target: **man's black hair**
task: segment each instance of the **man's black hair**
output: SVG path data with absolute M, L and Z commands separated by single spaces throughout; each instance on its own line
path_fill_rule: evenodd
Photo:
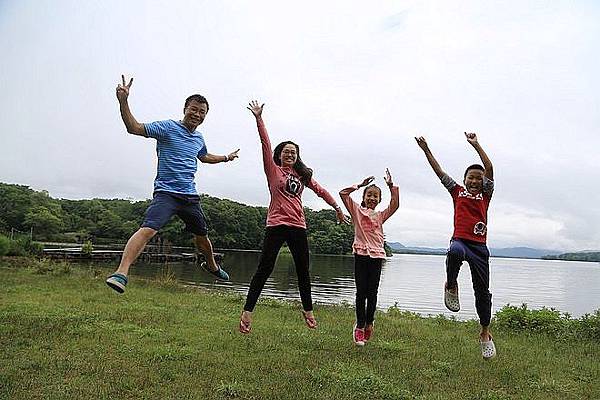
M 201 104 L 203 103 L 206 104 L 207 110 L 208 112 L 209 108 L 209 105 L 207 100 L 204 96 L 197 94 L 196 94 L 189 96 L 185 101 L 184 108 L 186 108 L 191 101 L 195 101 Z

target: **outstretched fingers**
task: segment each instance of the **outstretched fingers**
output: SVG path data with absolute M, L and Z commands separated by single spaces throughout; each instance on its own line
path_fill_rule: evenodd
M 375 177 L 374 176 L 370 176 L 370 177 L 365 178 L 361 184 L 361 186 L 365 186 L 369 184 L 374 181 Z
M 254 100 L 252 100 L 249 104 L 247 108 L 248 109 L 257 117 L 261 115 L 264 105 L 264 103 L 260 105 L 259 105 L 258 101 Z

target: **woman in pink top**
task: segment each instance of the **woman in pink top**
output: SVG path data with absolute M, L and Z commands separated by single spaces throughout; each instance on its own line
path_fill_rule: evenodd
M 250 333 L 253 310 L 266 281 L 272 272 L 281 246 L 286 242 L 292 254 L 296 268 L 299 290 L 302 303 L 304 320 L 309 328 L 316 328 L 317 324 L 313 314 L 309 268 L 309 254 L 305 218 L 301 198 L 302 193 L 305 186 L 309 188 L 336 210 L 338 221 L 345 222 L 345 216 L 333 197 L 312 178 L 312 170 L 303 163 L 300 157 L 298 145 L 290 141 L 282 142 L 272 151 L 269 137 L 262 118 L 263 105 L 253 100 L 248 108 L 255 116 L 262 147 L 263 163 L 271 198 L 268 210 L 266 228 L 262 252 L 257 270 L 251 281 L 245 305 L 241 316 L 239 330 L 243 333 Z
M 356 323 L 353 329 L 353 340 L 357 345 L 362 346 L 370 339 L 373 333 L 374 314 L 376 309 L 377 293 L 381 274 L 382 262 L 385 258 L 383 224 L 399 208 L 399 188 L 393 185 L 391 176 L 387 168 L 385 181 L 391 192 L 391 200 L 389 205 L 383 212 L 375 211 L 376 206 L 381 202 L 381 189 L 377 186 L 370 183 L 374 180 L 373 176 L 367 178 L 360 184 L 343 189 L 340 193 L 343 202 L 352 217 L 355 233 L 353 248 L 355 259 L 356 309 Z M 360 206 L 351 199 L 350 194 L 359 188 L 366 186 Z

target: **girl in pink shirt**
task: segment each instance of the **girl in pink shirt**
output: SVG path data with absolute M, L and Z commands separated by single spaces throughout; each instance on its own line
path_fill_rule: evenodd
M 360 184 L 343 189 L 340 193 L 343 202 L 350 214 L 354 225 L 355 235 L 353 246 L 353 252 L 355 256 L 356 311 L 356 323 L 353 329 L 353 340 L 357 345 L 362 346 L 372 337 L 373 331 L 374 316 L 376 308 L 377 296 L 381 273 L 382 263 L 385 258 L 383 224 L 399 207 L 399 188 L 393 185 L 392 178 L 387 168 L 385 181 L 391 192 L 391 202 L 384 211 L 375 211 L 376 206 L 381 202 L 381 189 L 377 186 L 370 183 L 374 180 L 373 176 L 367 178 Z M 362 201 L 360 206 L 351 199 L 350 194 L 361 187 L 366 187 L 363 193 Z
M 239 330 L 243 333 L 250 333 L 253 310 L 266 281 L 272 272 L 281 246 L 286 242 L 292 254 L 296 268 L 299 290 L 302 302 L 304 320 L 309 328 L 316 328 L 317 324 L 313 314 L 309 268 L 309 254 L 305 219 L 301 197 L 304 187 L 309 188 L 336 210 L 338 221 L 345 222 L 345 216 L 333 197 L 312 178 L 312 170 L 303 163 L 300 157 L 298 145 L 290 141 L 282 142 L 272 151 L 269 137 L 262 118 L 263 105 L 253 100 L 248 108 L 255 116 L 262 147 L 263 163 L 271 198 L 268 210 L 266 228 L 262 252 L 257 270 L 251 281 L 245 305 L 240 320 Z

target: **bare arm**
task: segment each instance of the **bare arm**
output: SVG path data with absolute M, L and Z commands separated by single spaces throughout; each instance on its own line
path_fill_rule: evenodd
M 464 132 L 468 142 L 472 145 L 477 152 L 484 166 L 485 171 L 484 176 L 490 180 L 493 180 L 493 166 L 490 160 L 485 152 L 479 143 L 477 137 L 475 133 L 470 133 Z
M 210 164 L 214 164 L 218 163 L 231 161 L 238 157 L 238 153 L 240 149 L 238 149 L 233 152 L 232 152 L 227 155 L 215 155 L 208 153 L 200 157 L 199 158 L 201 162 Z
M 386 168 L 386 173 L 385 180 L 386 184 L 390 190 L 391 196 L 390 204 L 388 206 L 382 213 L 383 219 L 384 222 L 399 209 L 399 190 L 398 186 L 394 186 L 391 174 L 390 175 L 389 169 Z
M 116 95 L 119 102 L 121 116 L 126 128 L 127 132 L 133 134 L 141 136 L 146 136 L 144 125 L 138 122 L 132 114 L 129 107 L 128 102 L 129 91 L 133 81 L 132 77 L 127 85 L 123 74 L 122 76 L 122 84 L 119 84 L 116 89 Z
M 441 179 L 445 175 L 446 175 L 433 155 L 430 150 L 426 141 L 424 137 L 415 137 L 415 139 L 420 148 L 422 149 L 429 163 L 437 176 Z

